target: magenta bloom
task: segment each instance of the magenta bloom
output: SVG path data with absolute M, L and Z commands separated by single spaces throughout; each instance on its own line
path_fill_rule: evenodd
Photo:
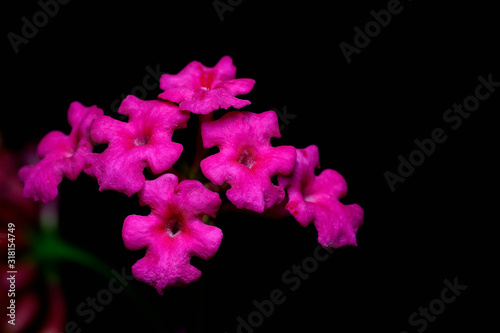
M 356 245 L 356 232 L 363 222 L 363 210 L 358 204 L 343 205 L 339 200 L 347 194 L 347 185 L 343 177 L 336 171 L 329 169 L 323 170 L 319 176 L 314 175 L 314 169 L 319 167 L 319 155 L 317 146 L 312 145 L 304 149 L 297 149 L 297 160 L 293 173 L 287 177 L 278 177 L 278 183 L 286 188 L 289 200 L 285 207 L 302 226 L 307 226 L 312 220 L 318 232 L 318 241 L 325 248 L 337 248 L 347 245 Z
M 199 182 L 194 180 L 185 180 L 178 184 L 178 178 L 172 174 L 165 174 L 152 181 L 146 181 L 143 189 L 138 193 L 141 204 L 151 207 L 151 213 L 147 216 L 130 215 L 125 220 L 122 234 L 125 246 L 132 251 L 147 247 L 146 256 L 133 265 L 132 272 L 136 279 L 154 286 L 159 293 L 163 295 L 163 289 L 178 285 L 183 285 L 193 282 L 201 276 L 201 272 L 190 264 L 190 257 L 195 256 L 205 260 L 211 258 L 219 248 L 222 237 L 222 232 L 219 228 L 203 224 L 202 219 L 204 214 L 215 217 L 221 203 L 218 194 L 207 189 Z
M 97 178 L 99 185 L 99 190 L 115 190 L 124 193 L 129 196 L 139 191 L 145 183 L 144 168 L 149 167 L 152 173 L 159 174 L 169 170 L 180 156 L 183 149 L 182 145 L 171 141 L 174 129 L 186 128 L 190 113 L 180 111 L 177 105 L 170 102 L 157 100 L 143 101 L 129 94 L 123 101 L 117 113 L 129 116 L 128 122 L 123 122 L 107 116 L 98 117 L 92 126 L 91 133 L 93 139 L 98 143 L 107 143 L 108 147 L 101 153 L 94 153 L 89 156 L 85 169 L 86 173 Z
M 206 158 L 200 164 L 203 174 L 216 185 L 221 185 L 227 182 L 232 186 L 226 193 L 229 200 L 238 208 L 245 208 L 258 212 L 262 212 L 266 209 L 281 202 L 285 195 L 283 187 L 275 185 L 271 182 L 271 177 L 275 175 L 288 175 L 293 171 L 296 155 L 295 148 L 291 146 L 272 147 L 270 143 L 271 137 L 280 137 L 277 115 L 272 110 L 258 114 L 247 112 L 232 111 L 226 114 L 218 120 L 202 124 L 201 130 L 204 147 L 208 148 L 217 146 L 221 151 Z
M 189 64 L 177 74 L 173 75 L 167 74 L 163 74 L 160 79 L 160 88 L 165 91 L 159 95 L 159 98 L 178 103 L 181 109 L 193 112 L 199 114 L 207 114 L 220 108 L 228 109 L 231 105 L 236 108 L 240 108 L 249 104 L 249 101 L 239 99 L 233 96 L 241 94 L 246 94 L 251 91 L 255 83 L 254 79 L 235 79 L 236 69 L 229 56 L 224 56 L 220 60 L 214 67 L 210 68 L 205 66 L 197 61 L 193 61 Z
M 78 102 L 72 102 L 68 110 L 68 121 L 72 128 L 71 133 L 67 135 L 59 131 L 53 131 L 48 133 L 40 142 L 37 148 L 37 153 L 41 159 L 37 164 L 30 166 L 24 166 L 19 171 L 19 178 L 24 185 L 23 192 L 23 197 L 28 198 L 32 198 L 36 201 L 40 200 L 44 203 L 51 201 L 58 195 L 58 186 L 64 177 L 74 181 L 84 168 L 85 158 L 92 152 L 94 145 L 90 137 L 90 130 L 92 122 L 98 117 L 103 115 L 103 111 L 95 106 L 86 107 Z

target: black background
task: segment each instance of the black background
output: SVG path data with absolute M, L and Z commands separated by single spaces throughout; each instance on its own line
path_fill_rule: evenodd
M 275 108 L 296 116 L 286 125 L 275 145 L 293 145 L 300 149 L 314 143 L 319 147 L 321 167 L 338 170 L 346 179 L 350 189 L 344 203 L 358 203 L 365 209 L 365 221 L 358 233 L 358 246 L 336 251 L 293 292 L 282 279 L 282 274 L 312 255 L 317 244 L 314 226 L 303 228 L 292 219 L 273 220 L 232 213 L 221 214 L 216 222 L 225 234 L 220 249 L 211 261 L 191 260 L 204 273 L 201 279 L 185 288 L 171 289 L 160 297 L 152 287 L 135 281 L 130 283 L 152 307 L 161 324 L 154 326 L 122 292 L 88 325 L 75 311 L 78 304 L 107 286 L 108 280 L 85 268 L 70 264 L 60 266 L 69 320 L 76 321 L 84 333 L 127 330 L 154 332 L 237 332 L 237 316 L 246 318 L 255 308 L 251 301 L 268 299 L 272 289 L 284 290 L 286 299 L 255 332 L 301 331 L 348 332 L 417 332 L 408 322 L 408 316 L 441 295 L 444 278 L 469 287 L 424 331 L 428 332 L 452 332 L 460 328 L 483 332 L 497 312 L 488 302 L 495 299 L 494 258 L 496 213 L 495 162 L 498 123 L 493 120 L 498 110 L 500 92 L 495 92 L 454 131 L 442 118 L 445 111 L 474 93 L 480 75 L 500 81 L 498 42 L 499 24 L 493 6 L 469 2 L 441 4 L 429 1 L 404 1 L 402 13 L 393 16 L 391 22 L 348 64 L 339 46 L 341 42 L 353 43 L 355 25 L 362 28 L 373 19 L 369 12 L 387 8 L 387 1 L 288 2 L 242 1 L 220 19 L 211 1 L 108 3 L 93 1 L 72 1 L 61 8 L 17 54 L 4 36 L 3 107 L 0 129 L 8 148 L 18 151 L 54 129 L 70 132 L 66 119 L 67 106 L 76 99 L 85 105 L 97 105 L 112 115 L 110 103 L 143 82 L 147 67 L 159 66 L 162 72 L 176 73 L 194 59 L 212 67 L 224 54 L 232 57 L 239 76 L 257 80 L 251 93 L 243 97 L 253 102 L 246 110 L 260 112 Z M 144 252 L 131 252 L 124 248 L 120 232 L 125 216 L 142 212 L 135 196 L 99 191 L 95 182 L 83 174 L 74 182 L 65 181 L 60 185 L 61 229 L 62 237 L 96 255 L 120 272 L 124 266 L 127 271 Z M 443 128 L 448 138 L 392 193 L 384 177 L 384 171 L 397 172 L 399 155 L 406 157 L 416 148 L 413 140 L 429 138 L 433 128 Z M 34 0 L 4 4 L 3 15 L 4 31 L 20 34 L 23 15 L 30 19 L 41 8 Z M 175 135 L 189 153 L 195 135 L 189 129 Z M 160 89 L 147 92 L 147 99 L 155 99 Z

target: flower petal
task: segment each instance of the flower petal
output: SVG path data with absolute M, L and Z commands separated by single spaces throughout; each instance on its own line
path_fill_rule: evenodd
M 204 147 L 208 148 L 216 146 L 220 149 L 219 153 L 209 156 L 200 162 L 200 167 L 205 176 L 216 185 L 221 185 L 227 182 L 232 186 L 226 193 L 229 200 L 238 208 L 245 208 L 258 212 L 262 212 L 272 206 L 280 203 L 284 198 L 283 187 L 274 185 L 270 179 L 275 175 L 286 175 L 292 172 L 295 164 L 296 153 L 295 148 L 290 146 L 273 147 L 269 144 L 271 137 L 279 137 L 278 119 L 274 111 L 269 111 L 259 114 L 233 111 L 226 114 L 218 120 L 202 124 L 201 130 Z
M 228 56 L 223 56 L 213 68 L 207 67 L 197 61 L 193 61 L 190 63 L 177 74 L 163 74 L 160 79 L 160 87 L 163 91 L 158 97 L 162 99 L 178 103 L 181 110 L 184 110 L 199 114 L 207 114 L 220 108 L 228 109 L 230 107 L 241 108 L 251 103 L 246 100 L 242 100 L 235 97 L 236 95 L 249 93 L 254 86 L 255 81 L 251 79 L 235 79 L 236 72 L 236 68 L 233 64 L 232 59 Z
M 330 169 L 324 170 L 318 177 L 314 173 L 314 169 L 319 167 L 319 155 L 317 146 L 312 145 L 304 149 L 297 149 L 297 159 L 294 171 L 291 175 L 278 177 L 278 183 L 286 189 L 289 199 L 285 207 L 303 227 L 313 221 L 318 233 L 318 242 L 325 248 L 337 248 L 348 245 L 356 245 L 356 234 L 363 221 L 363 210 L 358 204 L 344 205 L 339 200 L 347 194 L 347 185 L 345 179 L 336 171 Z
M 36 201 L 40 200 L 45 203 L 54 199 L 58 193 L 58 186 L 64 177 L 74 181 L 84 168 L 85 160 L 92 151 L 94 144 L 90 137 L 90 128 L 93 121 L 97 118 L 103 115 L 103 111 L 95 106 L 86 107 L 77 102 L 72 102 L 68 110 L 68 121 L 72 127 L 71 133 L 66 135 L 58 131 L 49 132 L 40 142 L 37 148 L 37 152 L 41 159 L 38 163 L 32 166 L 25 166 L 19 170 L 19 178 L 24 186 L 22 195 L 26 198 L 32 198 Z
M 174 130 L 186 127 L 189 117 L 189 113 L 180 111 L 178 107 L 172 103 L 158 100 L 144 101 L 131 95 L 123 100 L 118 112 L 129 116 L 128 122 L 119 121 L 107 116 L 102 116 L 95 121 L 91 129 L 92 138 L 97 142 L 109 144 L 101 154 L 93 153 L 87 158 L 85 172 L 98 180 L 100 191 L 111 190 L 122 192 L 129 196 L 139 191 L 144 186 L 145 178 L 143 172 L 145 167 L 149 167 L 154 174 L 160 174 L 170 169 L 180 156 L 183 148 L 181 144 L 170 141 Z
M 187 180 L 177 184 L 178 180 L 174 174 L 165 174 L 152 181 L 147 181 L 142 190 L 138 193 L 141 204 L 151 207 L 151 213 L 147 216 L 132 215 L 126 218 L 122 233 L 125 245 L 129 250 L 137 250 L 143 247 L 147 248 L 145 256 L 132 267 L 134 277 L 155 287 L 161 295 L 164 289 L 193 282 L 201 276 L 201 272 L 190 264 L 190 257 L 196 256 L 202 259 L 208 259 L 214 255 L 219 247 L 222 239 L 222 231 L 216 227 L 207 225 L 201 222 L 204 214 L 214 217 L 221 203 L 220 197 L 214 192 L 209 191 L 199 181 Z

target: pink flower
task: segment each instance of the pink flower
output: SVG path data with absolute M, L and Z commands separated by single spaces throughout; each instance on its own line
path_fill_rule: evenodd
M 173 75 L 167 74 L 163 74 L 160 79 L 160 88 L 165 91 L 159 95 L 159 98 L 178 103 L 181 109 L 193 112 L 199 114 L 207 114 L 220 108 L 228 109 L 231 105 L 236 108 L 240 108 L 251 103 L 246 100 L 242 100 L 234 97 L 235 95 L 246 94 L 251 91 L 255 83 L 254 79 L 235 79 L 236 69 L 229 56 L 224 56 L 220 60 L 214 67 L 210 68 L 205 66 L 197 61 L 193 61 L 189 64 L 177 74 Z
M 227 182 L 232 186 L 226 193 L 229 200 L 238 208 L 246 208 L 260 213 L 283 200 L 285 195 L 283 187 L 275 185 L 271 182 L 271 177 L 275 175 L 287 175 L 293 171 L 296 155 L 295 148 L 290 146 L 272 147 L 270 143 L 271 137 L 280 137 L 277 115 L 272 110 L 258 114 L 247 112 L 232 111 L 215 121 L 203 123 L 201 129 L 204 147 L 208 148 L 217 146 L 221 151 L 206 158 L 200 164 L 203 174 L 216 185 L 221 185 Z
M 222 238 L 222 232 L 219 228 L 203 224 L 202 219 L 204 214 L 215 217 L 221 203 L 219 195 L 204 188 L 200 182 L 193 180 L 185 180 L 178 184 L 178 178 L 172 174 L 165 174 L 152 181 L 146 181 L 143 189 L 138 193 L 141 204 L 151 207 L 151 213 L 147 216 L 130 215 L 125 220 L 122 234 L 125 246 L 132 251 L 147 247 L 146 256 L 133 265 L 132 272 L 136 279 L 154 286 L 159 293 L 163 295 L 163 289 L 178 285 L 183 285 L 193 282 L 201 276 L 201 272 L 190 264 L 190 257 L 196 256 L 206 260 L 212 257 L 218 249 Z
M 50 132 L 42 139 L 37 148 L 37 153 L 41 159 L 37 164 L 30 166 L 25 166 L 19 170 L 19 177 L 24 186 L 23 193 L 23 197 L 28 198 L 32 198 L 36 201 L 40 200 L 45 203 L 54 199 L 58 193 L 58 186 L 64 177 L 74 181 L 83 169 L 86 157 L 92 152 L 94 145 L 90 137 L 90 128 L 93 121 L 98 117 L 103 115 L 103 111 L 95 106 L 86 107 L 78 102 L 74 102 L 70 104 L 68 112 L 68 121 L 72 128 L 71 132 L 68 136 L 59 131 L 54 131 Z
M 183 149 L 182 145 L 171 141 L 173 130 L 186 127 L 190 113 L 181 111 L 176 105 L 170 102 L 156 100 L 144 101 L 130 95 L 123 100 L 117 113 L 129 116 L 128 123 L 105 116 L 99 117 L 92 126 L 91 133 L 92 137 L 97 143 L 108 144 L 107 148 L 101 153 L 94 153 L 89 156 L 85 168 L 86 173 L 97 178 L 100 191 L 107 190 L 115 190 L 124 193 L 129 196 L 139 191 L 145 183 L 144 168 L 149 167 L 154 174 L 160 174 L 170 169 L 180 156 Z
M 358 204 L 343 205 L 339 200 L 347 194 L 347 185 L 343 177 L 336 171 L 329 169 L 324 170 L 318 177 L 314 173 L 314 169 L 319 167 L 319 155 L 317 146 L 312 145 L 304 149 L 297 149 L 297 160 L 293 173 L 287 177 L 278 177 L 278 183 L 286 188 L 289 200 L 285 207 L 303 227 L 307 226 L 312 220 L 318 232 L 318 240 L 321 245 L 326 248 L 332 247 L 337 248 L 347 245 L 356 245 L 356 232 L 363 222 L 363 210 Z

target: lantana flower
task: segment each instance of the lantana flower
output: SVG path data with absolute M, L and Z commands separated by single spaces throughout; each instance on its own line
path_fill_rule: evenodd
M 216 185 L 222 185 L 227 182 L 231 187 L 226 193 L 228 199 L 238 208 L 243 208 L 259 212 L 279 203 L 284 199 L 285 193 L 282 186 L 274 185 L 270 179 L 275 175 L 288 175 L 293 171 L 296 155 L 295 148 L 291 146 L 272 147 L 270 143 L 271 137 L 280 137 L 277 115 L 274 111 L 267 111 L 259 114 L 248 112 L 231 111 L 217 120 L 203 123 L 201 129 L 204 148 L 210 148 L 216 145 L 221 151 L 201 161 L 200 166 L 204 175 Z
M 132 273 L 136 279 L 154 286 L 159 293 L 163 295 L 163 290 L 177 285 L 183 285 L 193 282 L 201 276 L 201 272 L 190 264 L 190 257 L 195 256 L 205 260 L 211 258 L 219 248 L 222 237 L 222 232 L 219 228 L 202 223 L 203 215 L 208 215 L 214 218 L 222 201 L 218 194 L 207 189 L 198 181 L 192 180 L 185 180 L 178 184 L 178 178 L 172 174 L 164 174 L 156 179 L 145 183 L 144 187 L 138 194 L 141 204 L 151 207 L 151 213 L 147 216 L 130 215 L 125 219 L 122 234 L 125 246 L 130 250 L 137 250 L 147 247 L 146 255 L 132 266 Z
M 193 61 L 190 63 L 177 74 L 163 74 L 160 79 L 160 88 L 165 91 L 159 95 L 159 98 L 178 103 L 181 109 L 193 112 L 199 114 L 207 114 L 220 108 L 228 109 L 231 106 L 239 109 L 251 103 L 250 101 L 239 99 L 233 96 L 250 93 L 256 81 L 247 78 L 235 79 L 236 72 L 236 68 L 233 64 L 231 57 L 225 56 L 213 67 L 207 67 L 197 61 Z
M 137 192 L 143 187 L 145 180 L 143 172 L 147 166 L 153 174 L 160 174 L 170 169 L 180 156 L 183 149 L 182 145 L 171 141 L 174 129 L 186 128 L 190 113 L 181 111 L 176 104 L 167 101 L 153 100 L 141 100 L 132 95 L 128 95 L 121 104 L 118 113 L 129 116 L 128 122 L 123 122 L 107 116 L 98 117 L 92 126 L 91 133 L 92 139 L 101 144 L 108 144 L 107 148 L 101 153 L 92 153 L 88 158 L 84 171 L 97 179 L 100 191 L 107 190 L 113 190 L 124 193 L 129 196 Z
M 156 100 L 142 100 L 134 96 L 126 96 L 117 112 L 129 118 L 125 122 L 105 115 L 96 106 L 86 107 L 77 102 L 72 103 L 68 111 L 68 120 L 72 128 L 69 136 L 57 131 L 51 132 L 43 138 L 37 149 L 41 160 L 37 165 L 23 167 L 19 172 L 19 178 L 24 183 L 23 196 L 47 203 L 58 195 L 57 187 L 64 177 L 73 180 L 83 171 L 96 179 L 100 190 L 114 190 L 130 196 L 137 193 L 140 205 L 149 207 L 151 211 L 148 216 L 130 215 L 123 222 L 122 237 L 126 248 L 133 251 L 145 249 L 145 255 L 132 266 L 132 273 L 137 280 L 150 284 L 162 295 L 165 289 L 188 284 L 200 278 L 202 272 L 191 264 L 191 257 L 197 257 L 206 260 L 214 256 L 220 246 L 223 234 L 220 229 L 205 221 L 207 217 L 215 218 L 222 202 L 217 191 L 223 192 L 227 198 L 222 210 L 240 210 L 255 216 L 279 218 L 292 216 L 304 227 L 313 223 L 318 233 L 318 242 L 325 248 L 337 248 L 348 245 L 357 245 L 356 236 L 358 229 L 363 223 L 363 209 L 357 204 L 345 205 L 339 201 L 347 194 L 347 181 L 337 172 L 328 168 L 316 176 L 315 169 L 320 167 L 318 148 L 315 144 L 301 150 L 290 146 L 271 146 L 271 138 L 281 138 L 277 114 L 273 111 L 254 113 L 246 111 L 230 111 L 215 121 L 212 112 L 220 108 L 241 108 L 251 103 L 235 96 L 250 93 L 255 83 L 254 79 L 236 78 L 236 68 L 229 56 L 223 56 L 214 67 L 207 67 L 194 60 L 176 74 L 163 74 L 160 79 L 160 87 L 163 91 Z M 173 131 L 187 127 L 191 112 L 198 114 L 198 128 L 195 153 L 191 165 L 181 165 L 178 171 L 174 167 L 183 150 L 183 145 L 172 141 Z M 63 301 L 59 289 L 50 291 L 53 300 L 47 330 L 63 323 L 64 313 L 54 312 Z M 33 318 L 41 303 L 36 297 L 19 298 L 19 318 Z M 9 195 L 15 187 L 0 176 L 0 183 Z M 0 216 L 13 213 L 0 204 Z M 191 178 L 203 179 L 201 173 L 210 181 L 205 184 Z M 205 158 L 215 146 L 219 151 Z M 43 242 L 39 249 L 47 248 Z M 0 170 L 6 166 L 0 162 Z
M 345 180 L 337 171 L 330 169 L 325 169 L 318 177 L 314 173 L 315 168 L 320 168 L 318 146 L 312 145 L 304 149 L 297 149 L 297 159 L 294 171 L 289 177 L 278 177 L 278 183 L 286 189 L 289 200 L 285 207 L 304 228 L 312 221 L 318 232 L 318 241 L 324 248 L 337 248 L 347 245 L 357 245 L 356 238 L 357 229 L 363 224 L 363 209 L 357 204 L 344 205 L 339 200 L 347 194 L 347 185 Z
M 72 128 L 71 132 L 68 136 L 59 131 L 53 131 L 48 133 L 40 142 L 37 148 L 37 153 L 41 159 L 37 164 L 23 167 L 19 171 L 19 178 L 24 185 L 23 192 L 23 197 L 28 198 L 32 198 L 36 201 L 40 200 L 44 203 L 51 201 L 58 195 L 58 186 L 65 177 L 71 180 L 75 180 L 83 169 L 86 157 L 92 152 L 94 145 L 90 137 L 90 130 L 92 122 L 98 117 L 103 115 L 103 111 L 95 106 L 86 107 L 77 101 L 70 104 L 68 112 L 68 121 Z

